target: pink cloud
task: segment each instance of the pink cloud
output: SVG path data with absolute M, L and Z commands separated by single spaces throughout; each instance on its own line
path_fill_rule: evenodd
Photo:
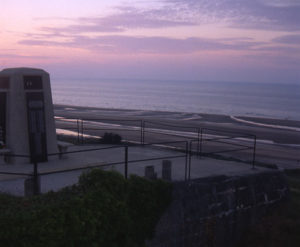
M 94 52 L 111 53 L 120 53 L 143 54 L 185 54 L 203 51 L 236 50 L 250 50 L 257 46 L 258 46 L 264 43 L 249 40 L 229 39 L 221 40 L 223 39 L 209 39 L 193 37 L 184 39 L 180 39 L 161 37 L 138 37 L 119 35 L 110 35 L 106 36 L 100 36 L 92 38 L 84 36 L 73 36 L 70 41 L 51 41 L 43 39 L 29 39 L 21 40 L 19 43 L 23 45 L 38 46 L 51 46 L 74 47 L 83 48 Z
M 139 10 L 135 8 L 118 8 L 122 12 L 103 17 L 83 17 L 72 20 L 76 23 L 62 27 L 41 27 L 39 30 L 43 32 L 48 32 L 59 34 L 79 34 L 89 32 L 99 33 L 118 32 L 123 32 L 129 29 L 150 28 L 158 28 L 186 26 L 192 26 L 196 25 L 196 22 L 189 21 L 185 20 L 177 20 L 173 15 L 173 18 L 165 16 L 166 11 L 158 10 Z
M 300 31 L 300 6 L 299 1 L 294 1 L 280 0 L 276 1 L 268 0 L 253 0 L 249 1 L 233 0 L 176 0 L 165 0 L 163 1 L 177 7 L 178 13 L 185 12 L 194 15 L 194 18 L 199 18 L 200 20 L 207 19 L 208 21 L 221 22 L 227 26 L 242 29 L 265 30 L 274 30 L 294 32 L 295 31 Z M 201 17 L 205 15 L 205 19 Z

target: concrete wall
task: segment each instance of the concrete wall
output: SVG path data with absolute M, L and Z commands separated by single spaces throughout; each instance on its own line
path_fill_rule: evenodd
M 180 182 L 174 184 L 173 193 L 173 200 L 169 208 L 161 218 L 156 228 L 156 232 L 154 238 L 146 244 L 150 247 L 214 246 L 232 246 L 245 230 L 249 226 L 259 220 L 268 210 L 279 202 L 288 198 L 289 190 L 284 175 L 277 171 L 263 173 L 246 176 L 239 176 L 231 177 L 221 176 L 194 180 L 188 183 Z

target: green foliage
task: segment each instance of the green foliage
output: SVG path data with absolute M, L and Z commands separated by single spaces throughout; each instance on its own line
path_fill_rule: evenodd
M 135 242 L 142 244 L 145 239 L 152 237 L 154 228 L 156 223 L 153 219 L 157 219 L 163 212 L 166 206 L 171 200 L 171 188 L 169 184 L 161 180 L 146 180 L 143 178 L 136 176 L 131 176 L 128 182 L 128 194 L 127 202 L 129 206 L 129 212 L 130 218 L 135 219 L 135 223 L 133 226 L 133 230 Z
M 52 192 L 39 196 L 28 198 L 17 197 L 1 194 L 0 199 L 0 246 L 80 246 L 131 247 L 143 245 L 145 239 L 151 237 L 156 223 L 160 216 L 171 200 L 171 185 L 161 181 L 151 181 L 135 176 L 126 181 L 118 172 L 106 172 L 96 169 L 84 174 L 80 177 L 78 185 L 66 188 L 58 192 Z

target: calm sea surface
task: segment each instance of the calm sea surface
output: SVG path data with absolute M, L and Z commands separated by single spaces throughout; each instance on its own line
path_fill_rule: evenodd
M 73 79 L 58 79 L 52 78 L 52 84 L 53 100 L 55 104 L 64 104 L 78 106 L 88 106 L 106 108 L 151 110 L 218 114 L 245 116 L 253 116 L 283 119 L 300 120 L 300 85 L 283 85 L 275 84 L 224 82 L 159 81 L 133 80 Z

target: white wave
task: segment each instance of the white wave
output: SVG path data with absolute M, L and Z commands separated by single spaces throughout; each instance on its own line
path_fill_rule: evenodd
M 254 125 L 258 126 L 274 128 L 279 129 L 290 130 L 300 132 L 300 128 L 294 127 L 285 126 L 269 124 L 260 123 L 246 120 L 237 118 L 238 117 L 230 116 L 230 118 L 236 121 L 245 123 Z
M 61 117 L 55 116 L 55 120 L 63 121 L 68 122 L 76 122 L 79 120 L 77 119 L 73 119 Z
M 94 126 L 109 127 L 116 127 L 118 128 L 123 126 L 119 124 L 114 124 L 101 122 L 95 121 L 90 121 L 84 120 L 84 124 L 91 124 L 89 125 Z
M 61 129 L 56 129 L 56 133 L 59 134 L 71 136 L 78 136 L 78 132 L 73 131 L 69 130 Z M 93 135 L 83 134 L 83 138 L 84 137 L 92 138 L 101 139 L 101 137 Z M 82 134 L 79 135 L 82 136 Z

